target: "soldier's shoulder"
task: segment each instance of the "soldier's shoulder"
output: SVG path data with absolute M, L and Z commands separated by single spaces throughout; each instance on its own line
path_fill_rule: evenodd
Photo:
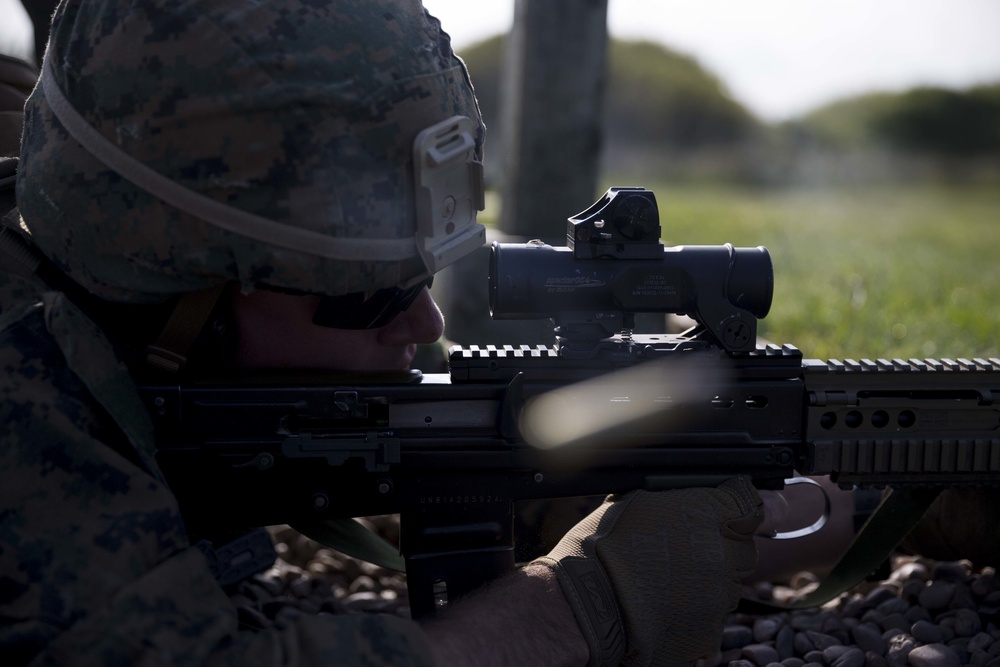
M 33 307 L 40 307 L 44 288 L 39 284 L 15 274 L 0 270 L 0 329 L 4 328 L 8 323 L 15 321 L 26 315 Z
M 61 348 L 46 327 L 43 291 L 28 281 L 6 276 L 0 282 L 0 409 L 5 415 L 10 434 L 18 433 L 18 424 L 29 426 L 45 423 L 47 429 L 58 428 L 63 430 L 93 432 L 97 416 L 84 383 L 68 368 Z

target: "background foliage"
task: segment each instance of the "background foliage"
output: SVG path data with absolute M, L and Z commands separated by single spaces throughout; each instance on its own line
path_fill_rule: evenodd
M 652 172 L 659 178 L 680 182 L 708 181 L 771 186 L 935 182 L 1000 182 L 1000 83 L 958 90 L 928 87 L 899 92 L 877 92 L 834 102 L 798 118 L 774 125 L 762 122 L 730 94 L 724 82 L 691 57 L 654 43 L 616 40 L 609 41 L 603 144 L 604 171 L 637 178 Z M 505 36 L 498 36 L 467 48 L 461 54 L 468 64 L 489 130 L 487 149 L 493 157 L 488 163 L 498 178 L 497 147 L 503 146 L 505 130 L 500 111 L 500 82 Z
M 1000 357 L 1000 309 L 996 305 L 1000 281 L 1000 83 L 961 90 L 922 88 L 899 92 L 877 92 L 832 103 L 794 120 L 772 125 L 764 124 L 730 95 L 724 83 L 695 60 L 658 44 L 612 40 L 609 46 L 602 191 L 611 185 L 640 185 L 657 194 L 664 240 L 668 244 L 725 244 L 768 247 L 775 265 L 776 283 L 773 310 L 761 324 L 761 335 L 774 342 L 797 344 L 808 358 Z M 504 38 L 496 37 L 464 51 L 489 129 L 487 153 L 505 140 L 498 105 Z M 490 198 L 486 218 L 496 214 L 500 201 Z

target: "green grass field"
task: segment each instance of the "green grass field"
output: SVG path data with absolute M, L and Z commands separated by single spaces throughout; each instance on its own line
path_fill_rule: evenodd
M 980 187 L 933 187 L 766 191 L 715 186 L 642 185 L 656 193 L 665 243 L 672 245 L 687 245 L 731 243 L 738 246 L 765 245 L 770 251 L 775 269 L 775 293 L 770 315 L 761 321 L 760 335 L 772 342 L 796 344 L 808 358 L 963 358 L 1000 357 L 1000 189 Z

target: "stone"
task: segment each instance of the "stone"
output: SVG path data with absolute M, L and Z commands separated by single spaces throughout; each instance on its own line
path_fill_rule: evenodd
M 944 634 L 939 626 L 928 621 L 923 620 L 915 622 L 910 628 L 909 632 L 914 639 L 926 644 L 939 643 L 944 640 Z
M 728 664 L 733 661 L 740 660 L 741 656 L 742 648 L 736 649 L 730 649 L 722 652 L 721 655 L 720 664 Z
M 856 647 L 841 645 L 834 645 L 822 651 L 824 662 L 831 664 L 842 655 Z
M 903 667 L 908 664 L 908 656 L 918 645 L 914 638 L 904 633 L 895 636 L 890 639 L 888 643 L 886 655 L 886 660 L 889 667 Z
M 883 614 L 876 609 L 870 609 L 863 614 L 860 619 L 863 622 L 868 622 L 877 624 L 881 625 L 884 618 L 884 614 Z
M 741 652 L 741 656 L 762 667 L 770 663 L 774 663 L 779 662 L 779 657 L 777 652 L 772 646 L 765 644 L 750 644 L 742 648 Z
M 978 613 L 970 609 L 958 609 L 954 615 L 955 623 L 954 627 L 956 635 L 962 637 L 970 637 L 979 633 L 982 629 L 982 625 L 980 617 Z
M 823 652 L 816 650 L 812 650 L 805 654 L 803 657 L 807 664 L 811 663 L 824 664 Z
M 919 596 L 927 586 L 923 581 L 910 580 L 905 583 L 899 596 L 912 602 L 915 602 L 919 600 Z
M 818 631 L 822 626 L 823 618 L 812 610 L 808 610 L 794 613 L 789 617 L 789 625 L 798 631 L 804 632 L 810 630 Z
M 778 632 L 775 638 L 774 646 L 779 656 L 779 660 L 783 661 L 788 658 L 795 656 L 794 642 L 795 632 L 790 626 L 784 625 Z
M 753 624 L 753 640 L 757 643 L 762 643 L 774 639 L 779 630 L 784 625 L 780 618 L 770 617 L 762 617 L 756 619 Z
M 856 647 L 850 647 L 831 663 L 831 667 L 864 667 L 866 660 L 865 652 Z
M 979 598 L 983 598 L 995 590 L 997 586 L 995 575 L 991 573 L 984 572 L 974 578 L 970 585 L 971 592 Z
M 721 648 L 723 651 L 736 648 L 741 648 L 753 642 L 753 632 L 749 627 L 741 625 L 726 625 L 722 630 Z
M 912 624 L 920 620 L 928 621 L 932 620 L 932 616 L 928 610 L 920 606 L 912 606 L 904 615 L 905 619 Z
M 967 564 L 961 561 L 947 562 L 938 563 L 934 568 L 932 572 L 931 578 L 936 581 L 947 581 L 957 583 L 964 583 L 969 577 L 969 570 Z
M 898 628 L 890 628 L 892 629 L 883 632 L 882 637 L 886 642 L 890 641 L 894 637 L 906 633 Z
M 980 632 L 970 639 L 968 649 L 971 653 L 979 650 L 988 651 L 990 647 L 995 641 L 994 637 L 987 632 Z
M 841 613 L 847 616 L 858 618 L 862 615 L 866 608 L 864 599 L 860 597 L 852 597 L 841 606 Z
M 956 588 L 956 584 L 946 581 L 934 581 L 923 589 L 918 598 L 919 604 L 929 610 L 946 609 L 951 601 Z
M 910 604 L 904 599 L 897 597 L 893 597 L 877 605 L 876 610 L 885 615 L 903 614 L 910 608 Z
M 900 613 L 894 613 L 885 616 L 881 622 L 881 627 L 886 630 L 897 628 L 907 632 L 912 624 L 908 622 L 904 615 Z
M 991 657 L 986 651 L 981 650 L 971 653 L 969 664 L 979 667 L 986 665 L 990 661 Z
M 943 635 L 943 641 L 945 642 L 949 641 L 957 636 L 955 629 L 956 621 L 953 615 L 949 616 L 941 615 L 938 618 L 938 624 L 942 631 Z
M 816 649 L 822 651 L 831 646 L 838 645 L 842 643 L 840 640 L 833 636 L 824 633 L 813 631 L 807 631 L 806 634 Z
M 915 561 L 902 564 L 894 570 L 890 578 L 893 580 L 905 583 L 911 581 L 916 581 L 921 583 L 926 582 L 929 578 L 928 568 L 921 563 Z
M 874 652 L 880 655 L 884 655 L 886 648 L 886 641 L 882 636 L 882 632 L 877 625 L 866 623 L 861 623 L 852 630 L 852 636 L 855 643 L 865 652 Z
M 908 658 L 909 664 L 913 667 L 960 667 L 961 663 L 958 653 L 945 645 L 944 644 L 929 644 L 915 648 L 909 653 Z
M 888 664 L 884 656 L 878 653 L 869 651 L 865 653 L 865 667 L 888 667 Z
M 878 586 L 871 590 L 865 597 L 865 601 L 868 606 L 873 608 L 885 601 L 896 597 L 896 593 L 894 589 L 884 585 L 882 586 Z
M 956 590 L 949 604 L 949 609 L 960 609 L 975 610 L 979 608 L 979 604 L 968 586 L 959 586 Z
M 793 643 L 796 654 L 804 655 L 811 651 L 816 650 L 816 648 L 806 632 L 798 632 L 794 638 Z

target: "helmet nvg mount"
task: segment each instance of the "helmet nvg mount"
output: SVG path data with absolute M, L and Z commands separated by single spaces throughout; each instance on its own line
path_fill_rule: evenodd
M 476 159 L 476 147 L 471 118 L 456 116 L 421 131 L 413 142 L 416 215 L 417 219 L 416 246 L 427 272 L 411 279 L 401 286 L 384 288 L 372 293 L 355 293 L 339 296 L 323 296 L 312 320 L 315 324 L 334 328 L 357 329 L 377 328 L 386 324 L 401 311 L 406 309 L 423 289 L 430 286 L 433 274 L 484 244 L 485 228 L 475 220 L 477 211 L 483 210 L 485 195 L 482 163 Z
M 469 117 L 457 116 L 419 132 L 414 142 L 414 160 L 417 225 L 417 247 L 430 276 L 485 243 L 485 228 L 476 222 L 476 213 L 484 208 L 485 194 L 482 163 L 476 159 L 476 147 L 473 124 Z

